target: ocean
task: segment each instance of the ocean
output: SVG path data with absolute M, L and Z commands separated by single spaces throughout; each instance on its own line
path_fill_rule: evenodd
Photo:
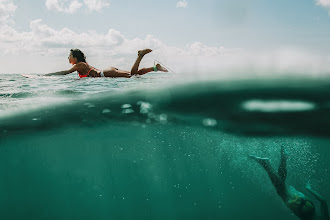
M 308 196 L 318 208 L 320 204 L 303 188 L 307 182 L 326 199 L 330 201 L 330 159 L 330 82 L 327 78 L 297 77 L 260 78 L 256 77 L 236 78 L 188 79 L 175 73 L 150 73 L 139 77 L 125 78 L 79 78 L 75 74 L 42 78 L 25 78 L 18 74 L 0 74 L 0 220 L 43 219 L 79 220 L 90 219 L 218 219 L 230 220 L 243 219 L 291 220 L 297 219 L 283 203 L 262 167 L 247 156 L 251 154 L 270 158 L 272 166 L 277 169 L 279 163 L 281 145 L 285 146 L 289 156 L 287 163 L 288 175 L 286 181 Z

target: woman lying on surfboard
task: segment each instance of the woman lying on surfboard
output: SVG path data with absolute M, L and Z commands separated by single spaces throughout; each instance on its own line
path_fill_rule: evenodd
M 149 53 L 153 50 L 149 49 L 146 49 L 138 51 L 138 56 L 133 66 L 132 67 L 131 71 L 120 70 L 114 67 L 110 67 L 103 70 L 99 70 L 91 66 L 86 62 L 86 58 L 83 52 L 78 49 L 71 49 L 69 57 L 68 56 L 69 61 L 73 66 L 71 69 L 63 71 L 52 73 L 46 74 L 46 76 L 57 75 L 65 75 L 77 71 L 80 78 L 87 77 L 124 77 L 128 78 L 134 75 L 141 75 L 145 74 L 149 72 L 156 71 L 168 72 L 167 69 L 158 64 L 152 67 L 139 69 L 139 65 L 141 61 L 145 54 Z

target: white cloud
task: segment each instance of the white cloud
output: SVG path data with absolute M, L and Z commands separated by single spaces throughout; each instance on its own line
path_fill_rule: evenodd
M 186 50 L 189 51 L 189 55 L 200 56 L 200 55 L 207 56 L 215 56 L 219 55 L 224 54 L 225 49 L 222 47 L 212 47 L 202 44 L 204 43 L 199 42 L 195 42 L 186 46 Z
M 261 53 L 248 53 L 241 49 L 208 46 L 200 42 L 195 42 L 183 47 L 173 47 L 168 45 L 151 35 L 147 35 L 144 39 L 137 38 L 133 39 L 129 39 L 123 35 L 117 30 L 111 29 L 105 34 L 101 34 L 93 31 L 78 33 L 67 28 L 57 30 L 43 23 L 41 19 L 30 22 L 30 31 L 24 32 L 17 31 L 9 25 L 4 25 L 0 30 L 0 48 L 2 48 L 1 59 L 8 57 L 18 57 L 24 55 L 23 61 L 27 59 L 34 63 L 32 57 L 42 57 L 44 63 L 40 63 L 37 58 L 33 66 L 31 63 L 31 70 L 43 72 L 55 71 L 58 69 L 67 68 L 68 62 L 64 62 L 71 48 L 79 48 L 84 51 L 89 61 L 98 68 L 104 68 L 110 65 L 125 69 L 129 69 L 136 56 L 136 52 L 143 48 L 150 48 L 154 50 L 152 54 L 148 55 L 143 61 L 142 65 L 153 65 L 153 60 L 158 59 L 177 72 L 188 72 L 189 76 L 208 79 L 213 76 L 208 73 L 216 73 L 217 76 L 233 76 L 232 71 L 237 70 L 242 71 L 243 75 L 247 73 L 259 74 L 263 75 L 270 74 L 287 74 L 288 72 L 311 73 L 320 72 L 330 69 L 330 57 L 326 57 L 309 53 L 295 49 L 284 49 L 276 51 Z M 12 72 L 27 71 L 18 66 L 12 65 L 2 71 Z M 51 59 L 55 59 L 58 65 L 51 63 Z M 50 57 L 48 62 L 45 57 Z M 197 76 L 193 74 L 198 72 Z
M 74 0 L 70 3 L 69 8 L 68 10 L 70 14 L 72 11 L 72 13 L 76 12 L 80 7 L 81 9 L 82 4 L 77 0 Z
M 330 7 L 330 0 L 316 0 L 317 5 L 319 5 L 325 7 Z
M 10 18 L 14 13 L 15 12 L 17 7 L 13 2 L 12 0 L 0 0 L 0 25 L 3 25 L 9 22 L 11 22 L 10 19 Z
M 123 35 L 117 30 L 111 29 L 105 34 L 100 34 L 94 31 L 82 33 L 78 33 L 67 28 L 57 30 L 43 23 L 42 19 L 38 19 L 30 22 L 30 30 L 26 32 L 19 32 L 8 25 L 0 30 L 0 48 L 2 48 L 2 52 L 0 56 L 18 56 L 22 54 L 25 56 L 39 56 L 60 57 L 65 58 L 71 48 L 80 48 L 85 52 L 88 58 L 94 59 L 95 65 L 106 67 L 111 59 L 111 65 L 117 66 L 121 68 L 129 68 L 135 58 L 137 51 L 143 48 L 149 48 L 154 49 L 153 56 L 148 56 L 144 61 L 153 65 L 153 59 L 160 58 L 164 61 L 172 62 L 173 64 L 178 66 L 177 70 L 190 70 L 192 60 L 200 59 L 202 57 L 215 58 L 220 56 L 227 51 L 221 47 L 210 47 L 199 42 L 192 43 L 183 48 L 173 47 L 167 45 L 160 40 L 148 34 L 144 39 L 137 38 L 133 39 L 129 39 Z M 205 65 L 210 66 L 206 61 Z
M 59 55 L 63 51 L 73 47 L 77 47 L 89 49 L 89 48 L 97 50 L 102 52 L 121 45 L 127 40 L 118 30 L 110 29 L 107 34 L 99 34 L 94 31 L 90 31 L 86 33 L 77 33 L 67 28 L 65 28 L 58 30 L 54 29 L 43 23 L 41 19 L 38 19 L 30 22 L 30 31 L 26 32 L 18 32 L 8 25 L 5 26 L 0 29 L 0 46 L 3 50 L 4 54 L 22 54 L 20 53 L 29 54 L 41 54 Z
M 47 9 L 60 12 L 71 14 L 75 13 L 78 9 L 82 7 L 82 3 L 81 3 L 77 0 L 72 0 L 68 6 L 66 8 L 64 5 L 63 0 L 47 0 L 46 3 L 46 5 Z
M 85 0 L 82 4 L 79 0 L 72 0 L 68 5 L 68 0 L 46 0 L 46 5 L 47 9 L 59 12 L 65 13 L 72 14 L 78 11 L 83 5 L 83 4 L 87 7 L 89 11 L 99 11 L 110 6 L 110 4 L 108 0 Z
M 296 72 L 305 73 L 326 72 L 330 67 L 330 57 L 310 53 L 307 51 L 302 51 L 295 49 L 284 49 L 276 51 L 261 53 L 248 53 L 242 49 L 218 47 L 206 45 L 201 42 L 196 42 L 189 44 L 184 47 L 172 47 L 151 35 L 147 35 L 144 39 L 139 38 L 129 39 L 117 30 L 113 29 L 109 29 L 107 33 L 103 34 L 92 31 L 78 33 L 68 28 L 58 29 L 54 29 L 46 24 L 40 19 L 30 22 L 30 30 L 23 32 L 15 30 L 8 21 L 15 11 L 16 7 L 10 0 L 0 0 L 1 6 L 5 4 L 7 10 L 0 9 L 7 14 L 4 24 L 0 26 L 0 45 L 1 51 L 0 56 L 4 65 L 2 70 L 9 73 L 14 72 L 25 72 L 30 71 L 46 72 L 55 71 L 63 68 L 67 68 L 68 62 L 64 62 L 71 48 L 80 48 L 86 55 L 91 64 L 99 68 L 104 68 L 110 65 L 125 69 L 129 69 L 134 61 L 137 51 L 143 48 L 150 48 L 154 51 L 144 59 L 142 65 L 153 65 L 153 61 L 156 59 L 164 63 L 177 72 L 187 72 L 189 76 L 196 77 L 203 77 L 209 79 L 212 72 L 219 76 L 233 76 L 232 71 L 238 69 L 244 73 L 265 74 Z M 18 61 L 20 56 L 23 62 L 29 61 L 30 69 L 24 69 L 26 65 L 7 65 L 7 61 L 12 63 Z M 53 64 L 56 60 L 57 64 Z
M 107 0 L 84 0 L 84 2 L 90 11 L 99 11 L 110 6 L 110 2 Z
M 320 6 L 328 9 L 328 13 L 330 16 L 330 0 L 316 0 L 316 4 Z
M 282 73 L 287 74 L 288 72 L 309 73 L 319 73 L 330 68 L 330 57 L 325 57 L 294 49 L 284 49 L 276 51 L 261 53 L 248 53 L 241 49 L 208 46 L 200 42 L 195 42 L 184 47 L 173 47 L 168 45 L 151 35 L 147 35 L 144 39 L 137 38 L 133 39 L 129 39 L 123 35 L 117 30 L 111 29 L 105 34 L 101 34 L 94 31 L 82 33 L 78 33 L 67 28 L 57 30 L 43 23 L 41 19 L 30 22 L 30 31 L 24 32 L 19 32 L 7 25 L 0 29 L 0 48 L 2 48 L 1 59 L 8 57 L 18 57 L 24 55 L 23 61 L 27 59 L 35 64 L 31 66 L 31 70 L 42 72 L 49 72 L 64 68 L 68 68 L 68 62 L 64 62 L 71 48 L 80 48 L 86 55 L 89 62 L 99 68 L 105 68 L 110 65 L 125 69 L 129 69 L 136 56 L 136 52 L 143 48 L 150 48 L 155 50 L 143 60 L 142 66 L 147 65 L 152 65 L 155 59 L 159 60 L 167 65 L 176 72 L 187 72 L 189 76 L 194 77 L 209 79 L 214 76 L 228 77 L 233 77 L 232 71 L 237 70 L 243 72 L 238 77 L 250 74 L 270 75 L 275 73 L 278 75 Z M 19 66 L 11 65 L 2 71 L 12 72 L 27 71 Z M 43 63 L 39 63 L 39 58 L 42 57 Z M 51 62 L 54 59 L 58 64 L 56 65 Z M 32 57 L 39 57 L 33 61 Z M 211 73 L 216 73 L 212 77 Z
M 177 2 L 177 3 L 176 7 L 179 8 L 186 8 L 188 6 L 188 2 L 185 0 L 183 1 L 181 1 Z

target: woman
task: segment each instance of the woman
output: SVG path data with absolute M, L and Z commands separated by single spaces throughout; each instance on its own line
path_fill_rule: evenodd
M 311 200 L 307 198 L 304 194 L 298 191 L 292 186 L 286 186 L 285 180 L 287 175 L 286 162 L 288 156 L 283 146 L 281 148 L 281 156 L 280 165 L 277 173 L 274 169 L 273 169 L 268 158 L 262 158 L 252 155 L 249 156 L 259 163 L 266 171 L 271 180 L 272 183 L 275 187 L 278 194 L 282 199 L 289 209 L 298 217 L 303 220 L 329 220 L 329 215 L 327 203 L 325 199 L 316 192 L 312 190 L 309 184 L 306 185 L 306 189 L 321 203 L 321 216 L 316 215 L 315 207 Z
M 81 50 L 77 49 L 71 49 L 69 57 L 68 56 L 69 61 L 73 66 L 71 69 L 63 71 L 52 73 L 46 74 L 46 76 L 57 75 L 65 75 L 77 71 L 80 78 L 87 77 L 124 77 L 128 78 L 134 75 L 141 75 L 145 74 L 149 72 L 156 71 L 168 72 L 167 69 L 158 64 L 152 67 L 139 69 L 139 65 L 141 61 L 145 54 L 149 53 L 153 50 L 149 49 L 146 49 L 138 51 L 138 56 L 133 66 L 132 67 L 131 71 L 120 70 L 114 67 L 110 67 L 103 70 L 99 70 L 91 66 L 86 62 L 86 58 L 84 54 Z

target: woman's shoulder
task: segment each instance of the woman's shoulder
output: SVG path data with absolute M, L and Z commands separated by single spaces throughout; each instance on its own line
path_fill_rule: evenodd
M 304 198 L 306 197 L 303 193 L 299 191 L 292 186 L 289 186 L 288 189 L 288 193 L 290 196 Z
M 74 67 L 75 70 L 81 73 L 81 72 L 85 72 L 87 68 L 88 70 L 89 66 L 87 63 L 83 62 L 79 62 L 75 64 Z
M 74 65 L 79 66 L 87 66 L 88 67 L 89 66 L 88 63 L 84 62 L 79 62 Z

